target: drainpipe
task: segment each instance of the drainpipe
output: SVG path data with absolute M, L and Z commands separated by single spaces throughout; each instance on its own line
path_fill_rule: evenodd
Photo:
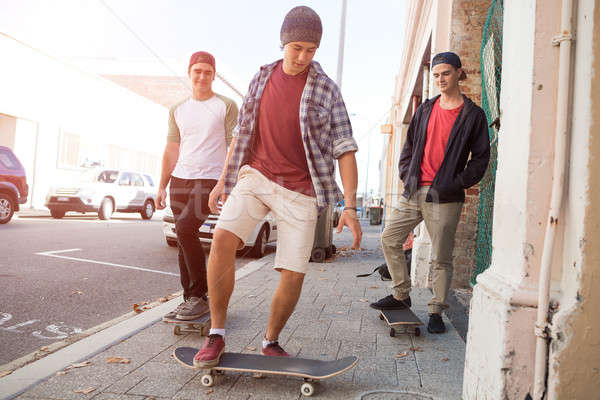
M 536 340 L 536 349 L 533 396 L 534 400 L 540 400 L 544 398 L 546 389 L 546 377 L 548 364 L 549 330 L 548 314 L 550 295 L 551 267 L 554 241 L 563 198 L 565 169 L 568 132 L 568 120 L 570 69 L 571 56 L 573 0 L 562 0 L 561 33 L 553 39 L 552 44 L 559 47 L 558 96 L 557 101 L 553 177 L 553 182 L 549 214 L 547 220 L 539 281 L 537 320 L 535 328 Z

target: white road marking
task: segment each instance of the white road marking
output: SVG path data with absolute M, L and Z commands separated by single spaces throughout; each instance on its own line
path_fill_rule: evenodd
M 37 255 L 45 256 L 64 259 L 81 262 L 110 266 L 119 268 L 136 270 L 140 271 L 149 272 L 166 275 L 175 276 L 179 277 L 180 275 L 175 273 L 162 271 L 139 267 L 126 265 L 107 262 L 67 256 L 57 255 L 57 253 L 60 253 L 76 251 L 81 251 L 81 249 L 67 249 L 65 250 L 60 250 L 43 252 L 35 253 Z

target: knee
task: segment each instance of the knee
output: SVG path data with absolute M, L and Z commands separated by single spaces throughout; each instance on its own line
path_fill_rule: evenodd
M 396 247 L 400 244 L 398 238 L 393 235 L 389 234 L 386 234 L 385 231 L 382 235 L 381 240 L 382 246 L 385 247 L 391 248 Z
M 211 252 L 213 251 L 219 254 L 227 254 L 232 253 L 244 246 L 242 242 L 235 234 L 224 229 L 217 228 L 214 233 L 212 242 L 211 247 Z

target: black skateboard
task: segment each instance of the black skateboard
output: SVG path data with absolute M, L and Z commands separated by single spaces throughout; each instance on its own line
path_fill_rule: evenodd
M 253 354 L 231 353 L 226 352 L 221 357 L 219 364 L 213 367 L 206 368 L 207 372 L 201 379 L 201 385 L 209 387 L 214 385 L 214 375 L 226 371 L 245 372 L 257 374 L 269 374 L 302 377 L 305 382 L 300 386 L 301 393 L 305 396 L 312 396 L 314 392 L 314 387 L 312 383 L 338 375 L 354 367 L 358 361 L 357 357 L 352 356 L 336 360 L 328 361 L 289 357 L 266 356 Z M 179 347 L 174 350 L 173 354 L 175 359 L 186 367 L 195 368 L 193 364 L 193 358 L 199 349 L 188 347 Z
M 420 336 L 420 327 L 424 323 L 408 308 L 397 310 L 380 310 L 380 319 L 385 321 L 390 327 L 390 336 L 394 337 L 396 335 L 397 329 L 402 329 L 402 333 L 411 333 L 416 336 Z
M 211 321 L 209 312 L 199 318 L 191 320 L 172 319 L 163 317 L 163 322 L 171 324 L 174 324 L 173 334 L 180 335 L 184 333 L 199 333 L 203 336 L 208 336 Z

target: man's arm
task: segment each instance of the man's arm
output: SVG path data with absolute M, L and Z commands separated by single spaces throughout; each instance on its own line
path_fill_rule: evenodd
M 417 128 L 417 116 L 420 115 L 420 106 L 411 120 L 408 130 L 407 129 L 406 139 L 402 149 L 399 161 L 399 175 L 400 179 L 404 182 L 409 169 L 410 163 L 412 159 L 414 138 L 415 132 Z
M 156 209 L 164 209 L 166 206 L 166 188 L 169 182 L 179 156 L 179 152 L 180 142 L 167 142 L 163 155 L 162 162 L 161 174 L 156 201 Z
M 483 111 L 481 110 L 475 129 L 471 146 L 471 156 L 464 171 L 457 176 L 457 178 L 464 189 L 471 187 L 482 179 L 488 166 L 490 155 L 490 145 L 487 120 Z
M 344 197 L 345 207 L 351 207 L 356 208 L 356 196 L 358 179 L 358 175 L 355 155 L 354 151 L 343 153 L 338 159 L 340 174 L 344 191 Z M 355 210 L 345 209 L 340 218 L 337 229 L 337 233 L 341 232 L 345 224 L 352 232 L 354 239 L 352 247 L 359 250 L 362 237 L 362 230 Z

